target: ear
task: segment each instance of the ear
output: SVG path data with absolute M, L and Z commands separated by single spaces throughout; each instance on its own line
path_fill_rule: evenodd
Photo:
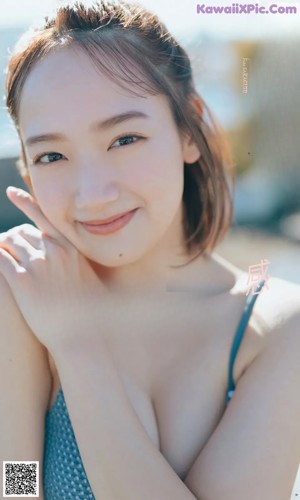
M 184 134 L 182 138 L 182 144 L 183 158 L 185 163 L 191 164 L 200 159 L 201 153 L 196 144 L 191 137 L 185 134 Z

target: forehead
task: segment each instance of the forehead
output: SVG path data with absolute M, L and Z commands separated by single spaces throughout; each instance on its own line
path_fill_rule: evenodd
M 22 134 L 33 134 L 42 130 L 57 130 L 57 126 L 62 122 L 66 127 L 71 127 L 74 122 L 93 122 L 102 117 L 110 116 L 117 112 L 122 112 L 132 108 L 143 111 L 161 115 L 167 108 L 167 100 L 165 96 L 159 95 L 149 95 L 137 96 L 128 91 L 102 73 L 90 57 L 82 51 L 69 48 L 65 48 L 48 54 L 33 67 L 26 80 L 20 96 L 19 117 L 19 123 Z M 138 94 L 142 91 L 137 89 Z

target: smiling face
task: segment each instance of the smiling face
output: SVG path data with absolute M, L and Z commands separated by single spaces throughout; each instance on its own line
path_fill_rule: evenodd
M 66 47 L 58 52 L 49 54 L 35 66 L 27 78 L 21 96 L 19 114 L 20 133 L 24 145 L 33 193 L 42 210 L 51 223 L 86 257 L 104 266 L 113 267 L 135 262 L 155 248 L 169 249 L 182 244 L 182 218 L 183 162 L 194 163 L 201 154 L 192 142 L 180 135 L 174 122 L 167 98 L 162 95 L 138 97 L 127 92 L 100 73 L 87 55 Z M 124 226 L 105 234 L 93 233 L 81 222 L 102 220 L 137 208 L 130 221 Z M 53 133 L 60 136 L 42 137 Z

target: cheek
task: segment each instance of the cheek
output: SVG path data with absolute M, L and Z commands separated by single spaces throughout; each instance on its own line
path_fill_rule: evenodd
M 150 223 L 155 231 L 162 234 L 172 221 L 182 202 L 183 188 L 183 168 L 181 169 L 177 165 L 177 172 L 175 168 L 169 168 L 163 163 L 156 163 L 156 165 L 148 164 L 143 173 L 137 173 L 135 176 L 133 193 L 138 195 L 142 203 L 148 223 Z
M 48 219 L 53 223 L 63 214 L 67 201 L 66 191 L 61 189 L 60 188 L 58 183 L 52 183 L 47 181 L 47 183 L 34 181 L 33 186 L 35 196 L 40 207 Z
M 155 148 L 149 149 L 149 154 L 145 154 L 134 162 L 131 169 L 130 182 L 131 187 L 146 198 L 150 196 L 155 198 L 168 197 L 178 197 L 178 192 L 183 191 L 183 161 L 177 143 L 174 148 L 167 148 L 160 144 Z

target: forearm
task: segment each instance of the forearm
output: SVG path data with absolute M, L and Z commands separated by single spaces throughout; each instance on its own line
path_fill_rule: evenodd
M 96 352 L 78 346 L 66 351 L 61 351 L 55 358 L 68 409 L 83 462 L 91 487 L 96 498 L 106 500 L 191 500 L 196 498 L 174 471 L 160 452 L 156 449 L 141 423 L 130 402 L 119 374 L 114 364 L 110 352 L 103 347 Z

